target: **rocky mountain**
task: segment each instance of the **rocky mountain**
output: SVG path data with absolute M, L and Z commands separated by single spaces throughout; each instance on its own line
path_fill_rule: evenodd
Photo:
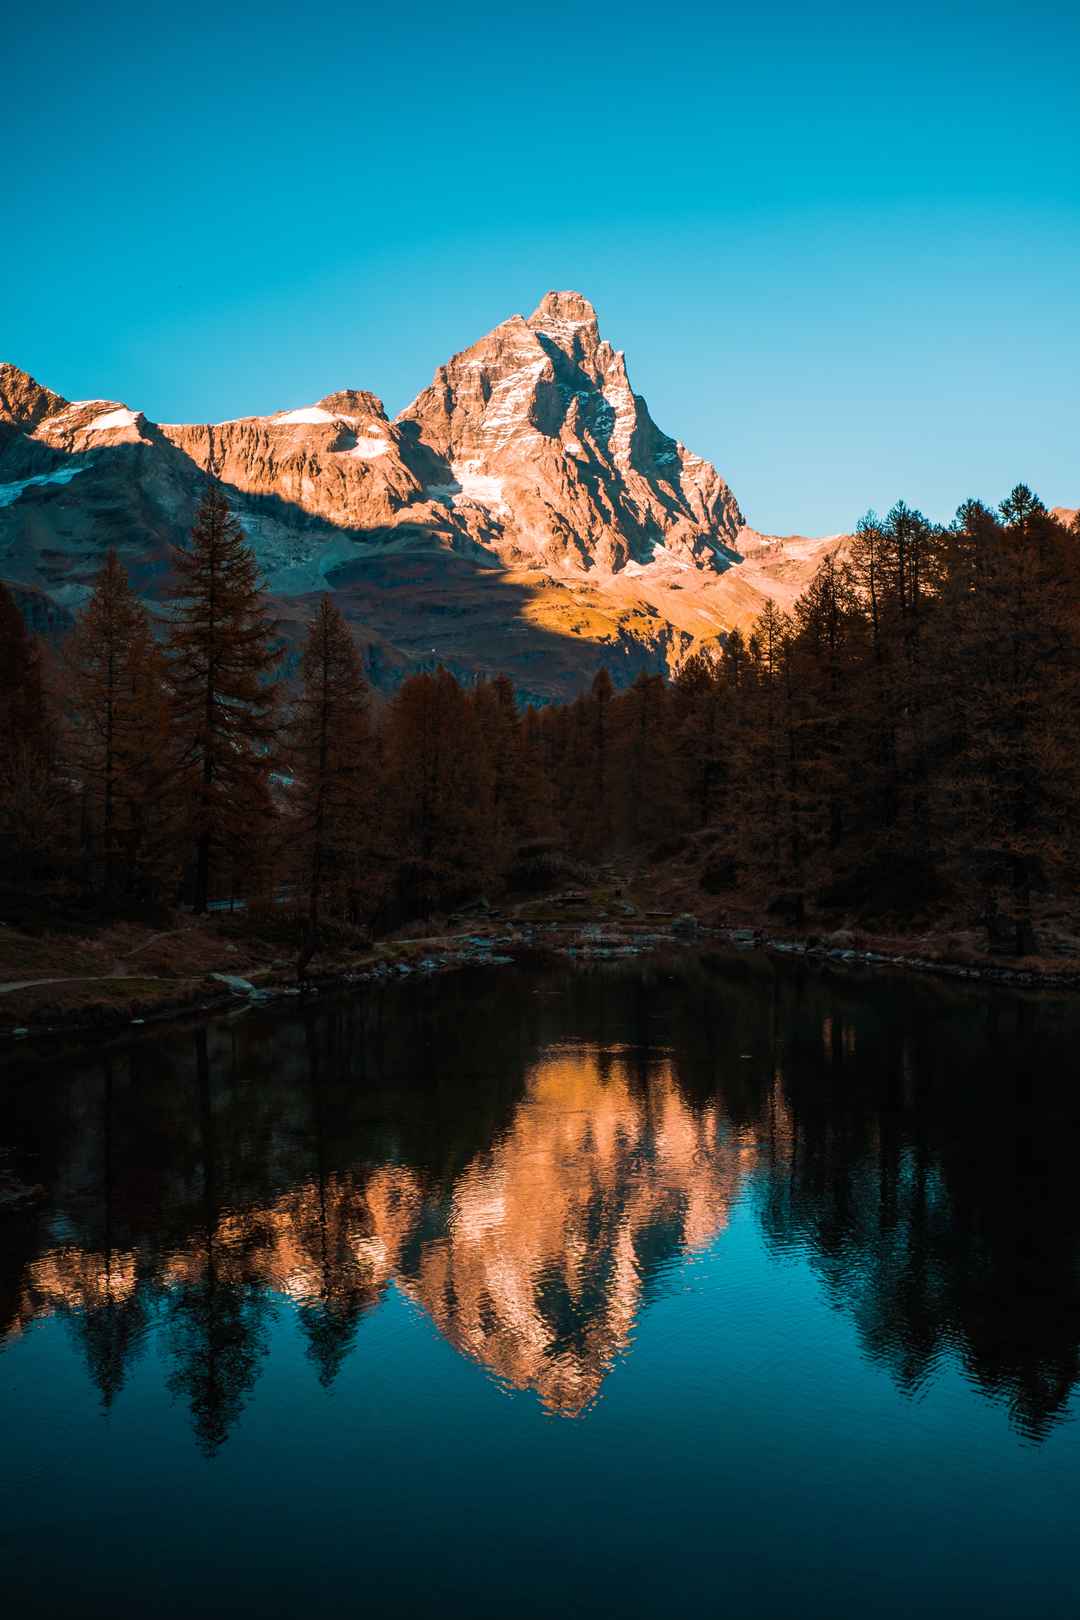
M 12 365 L 0 365 L 0 574 L 66 613 L 78 607 L 107 548 L 115 546 L 147 599 L 158 597 L 170 570 L 170 547 L 184 544 L 208 467 L 221 479 L 256 551 L 287 627 L 307 618 L 312 593 L 333 589 L 362 642 L 373 679 L 390 686 L 407 670 L 442 662 L 462 673 L 506 668 L 524 693 L 542 699 L 572 692 L 603 663 L 622 681 L 645 669 L 674 670 L 692 650 L 753 619 L 769 594 L 785 605 L 797 595 L 823 554 L 844 538 L 780 540 L 748 529 L 734 496 L 713 466 L 661 431 L 630 384 L 625 357 L 601 338 L 594 308 L 576 292 L 551 292 L 528 319 L 516 314 L 438 369 L 431 384 L 392 422 L 374 393 L 345 389 L 299 409 L 205 425 L 158 424 L 118 401 L 66 401 Z
M 432 384 L 399 417 L 401 428 L 438 453 L 451 475 L 448 483 L 429 487 L 507 562 L 614 572 L 647 566 L 664 555 L 709 567 L 732 560 L 729 545 L 744 523 L 737 502 L 714 468 L 655 427 L 643 399 L 631 390 L 624 356 L 600 338 L 594 309 L 579 293 L 549 293 L 527 321 L 517 314 L 437 371 Z

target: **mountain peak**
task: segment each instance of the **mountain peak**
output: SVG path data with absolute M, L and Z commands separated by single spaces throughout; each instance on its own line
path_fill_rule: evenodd
M 64 408 L 67 403 L 62 397 L 40 384 L 28 373 L 10 362 L 0 362 L 0 420 L 18 425 L 30 432 L 40 421 Z
M 396 419 L 444 465 L 417 473 L 432 498 L 449 506 L 455 525 L 467 527 L 470 539 L 510 564 L 610 573 L 653 566 L 716 572 L 727 567 L 727 548 L 743 522 L 736 501 L 714 468 L 655 427 L 643 399 L 632 392 L 623 355 L 600 340 L 594 306 L 577 290 L 548 291 L 527 321 L 514 315 L 437 370 L 434 381 Z
M 318 407 L 337 416 L 370 417 L 385 419 L 386 414 L 383 402 L 374 394 L 367 390 L 343 389 L 327 395 L 318 402 Z
M 597 325 L 597 316 L 594 306 L 581 294 L 572 290 L 553 290 L 546 293 L 529 319 L 528 326 L 545 330 L 550 325 L 564 326 Z

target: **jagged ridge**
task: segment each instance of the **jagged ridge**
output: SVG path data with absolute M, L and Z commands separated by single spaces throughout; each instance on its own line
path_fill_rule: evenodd
M 222 479 L 276 595 L 289 598 L 333 587 L 367 647 L 376 678 L 397 679 L 402 670 L 442 659 L 459 671 L 506 666 L 532 696 L 566 693 L 603 662 L 628 679 L 640 668 L 674 669 L 690 651 L 758 611 L 774 579 L 781 599 L 793 592 L 791 560 L 746 529 L 735 497 L 714 467 L 660 430 L 630 383 L 624 356 L 601 337 L 593 305 L 576 292 L 549 292 L 528 319 L 516 314 L 438 368 L 431 385 L 391 422 L 375 394 L 345 388 L 309 406 L 214 424 L 158 424 L 118 401 L 66 401 L 11 365 L 0 366 L 0 555 L 5 576 L 46 593 L 66 610 L 78 606 L 107 548 L 115 545 L 145 596 L 158 596 L 169 569 L 169 547 L 184 543 L 208 467 Z M 739 537 L 748 537 L 755 557 L 744 562 Z M 801 581 L 809 559 L 800 554 L 793 569 Z

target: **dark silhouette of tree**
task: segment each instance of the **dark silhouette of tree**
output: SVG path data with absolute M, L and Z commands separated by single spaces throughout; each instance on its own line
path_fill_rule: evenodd
M 193 1273 L 170 1289 L 166 1297 L 166 1338 L 175 1367 L 168 1388 L 188 1401 L 197 1444 L 206 1457 L 215 1455 L 245 1406 L 268 1348 L 267 1321 L 271 1306 L 260 1283 L 245 1272 L 241 1258 L 225 1244 L 219 1233 L 221 1213 L 211 1077 L 206 1030 L 202 1027 L 193 1034 L 203 1177 L 202 1223 L 198 1238 L 187 1254 Z
M 687 822 L 698 828 L 705 828 L 716 820 L 720 810 L 726 760 L 726 718 L 722 693 L 715 665 L 699 652 L 685 662 L 671 686 L 671 725 L 673 745 L 681 791 L 685 799 Z
M 241 870 L 258 838 L 257 815 L 267 807 L 266 781 L 275 734 L 274 689 L 268 680 L 282 657 L 274 642 L 276 623 L 266 612 L 256 561 L 218 483 L 210 481 L 195 520 L 189 550 L 174 552 L 175 582 L 166 636 L 174 731 L 179 751 L 183 827 L 194 858 L 193 901 L 195 912 L 206 911 L 213 874 Z
M 632 847 L 648 845 L 669 836 L 678 822 L 679 802 L 675 749 L 670 725 L 668 686 L 661 676 L 644 674 L 638 676 L 619 701 L 612 729 L 612 751 L 620 841 Z
M 307 903 L 306 929 L 297 965 L 301 978 L 318 949 L 324 900 L 333 894 L 339 914 L 345 911 L 348 893 L 357 886 L 358 868 L 370 854 L 368 830 L 373 808 L 372 763 L 367 711 L 369 695 L 354 642 L 346 622 L 328 596 L 323 596 L 308 632 L 301 659 L 302 686 L 288 730 L 287 755 L 294 782 L 290 796 L 291 818 L 289 840 Z
M 57 730 L 45 680 L 41 645 L 28 632 L 8 589 L 0 584 L 0 860 L 11 872 L 23 869 L 26 862 L 61 855 L 67 827 L 68 795 L 56 774 Z
M 110 550 L 89 598 L 64 646 L 65 697 L 70 718 L 68 753 L 82 787 L 84 856 L 93 871 L 99 869 L 106 899 L 115 895 L 121 875 L 130 887 L 140 875 L 147 880 L 161 847 L 164 831 L 161 824 L 170 742 L 164 664 L 152 638 L 149 616 L 133 592 L 115 550 Z
M 389 709 L 386 743 L 387 803 L 393 821 L 398 855 L 397 898 L 404 915 L 424 914 L 481 892 L 494 873 L 494 861 L 488 832 L 492 813 L 493 770 L 474 709 L 454 677 L 442 667 L 433 674 L 414 676 L 402 684 Z
M 783 882 L 786 876 L 798 889 L 799 877 L 792 860 L 794 800 L 789 788 L 787 735 L 785 720 L 787 666 L 791 656 L 792 626 L 770 598 L 752 630 L 749 647 L 754 673 L 748 696 L 749 702 L 741 764 L 744 776 L 739 843 L 740 859 L 750 880 L 769 885 Z
M 130 1273 L 130 1261 L 122 1265 L 117 1251 L 114 1203 L 116 1174 L 114 1113 L 115 1109 L 114 1058 L 107 1054 L 102 1061 L 102 1199 L 103 1205 L 102 1262 L 92 1290 L 73 1320 L 94 1383 L 100 1393 L 104 1410 L 110 1409 L 122 1389 L 131 1365 L 143 1349 L 149 1318 L 142 1279 Z
M 114 555 L 108 557 L 67 649 L 63 769 L 45 656 L 27 635 L 10 597 L 0 588 L 0 853 L 6 867 L 86 875 L 73 859 L 75 778 L 82 784 L 82 849 L 104 894 L 164 895 L 186 866 L 196 910 L 206 910 L 212 892 L 259 898 L 287 870 L 302 898 L 298 968 L 304 974 L 330 919 L 382 930 L 512 889 L 531 892 L 585 879 L 603 863 L 699 855 L 702 891 L 773 908 L 799 925 L 809 909 L 906 926 L 920 917 L 985 922 L 992 947 L 1021 955 L 1035 949 L 1036 895 L 1070 894 L 1080 867 L 1080 531 L 1068 532 L 1022 484 L 995 511 L 968 501 L 945 530 L 902 501 L 862 520 L 850 548 L 830 553 L 788 615 L 769 601 L 748 635 L 735 628 L 699 646 L 671 679 L 644 672 L 621 690 L 603 668 L 571 703 L 521 711 L 506 676 L 463 684 L 446 668 L 405 679 L 389 702 L 369 702 L 351 632 L 329 598 L 320 604 L 301 657 L 300 682 L 273 681 L 280 655 L 253 557 L 219 485 L 211 481 L 178 570 L 162 653 Z M 289 712 L 286 771 L 274 771 L 278 708 Z

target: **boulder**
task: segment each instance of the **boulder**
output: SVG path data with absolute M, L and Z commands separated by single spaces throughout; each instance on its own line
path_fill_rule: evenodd
M 697 917 L 689 913 L 685 913 L 676 917 L 671 924 L 672 933 L 680 937 L 693 937 L 700 932 L 701 926 Z
M 210 980 L 223 984 L 236 993 L 251 994 L 255 992 L 255 986 L 248 980 L 242 977 L 218 972 L 209 974 Z

